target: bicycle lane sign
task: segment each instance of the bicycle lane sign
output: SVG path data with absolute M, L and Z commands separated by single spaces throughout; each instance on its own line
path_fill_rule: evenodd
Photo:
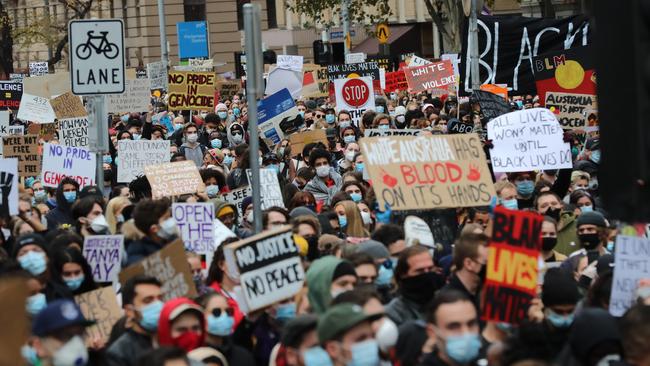
M 70 68 L 72 92 L 77 95 L 116 94 L 124 93 L 125 87 L 125 66 L 123 21 L 118 19 L 107 19 L 103 20 L 75 20 L 68 23 Z

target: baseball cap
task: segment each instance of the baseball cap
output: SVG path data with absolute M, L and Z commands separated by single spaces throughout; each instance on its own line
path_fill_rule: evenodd
M 334 339 L 346 331 L 359 324 L 366 321 L 373 321 L 383 317 L 384 313 L 379 313 L 370 315 L 366 314 L 359 305 L 348 303 L 342 303 L 331 307 L 326 311 L 320 319 L 317 326 L 317 334 L 321 343 Z
M 80 325 L 86 327 L 95 324 L 95 322 L 87 320 L 83 315 L 79 306 L 73 301 L 69 299 L 60 299 L 52 302 L 39 313 L 34 320 L 32 326 L 32 333 L 37 336 L 41 337 L 49 335 L 61 329 L 71 326 Z
M 79 193 L 79 198 L 82 199 L 86 197 L 93 196 L 97 197 L 98 198 L 103 198 L 103 194 L 100 189 L 96 186 L 85 186 Z
M 282 333 L 281 342 L 284 346 L 288 346 L 294 348 L 298 348 L 305 334 L 316 329 L 318 321 L 318 316 L 311 314 L 305 314 L 292 319 L 285 324 L 284 329 Z
M 434 108 L 434 105 L 429 103 L 425 104 L 424 104 L 421 110 L 423 112 L 425 112 L 426 109 L 430 107 L 433 108 Z
M 200 317 L 204 317 L 203 313 L 202 308 L 195 304 L 191 303 L 182 303 L 173 309 L 169 316 L 169 318 L 170 322 L 175 320 L 177 318 L 182 314 L 188 311 L 193 311 L 198 313 Z

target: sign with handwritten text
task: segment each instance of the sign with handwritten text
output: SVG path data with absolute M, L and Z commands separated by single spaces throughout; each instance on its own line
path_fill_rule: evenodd
M 214 203 L 173 203 L 172 208 L 172 216 L 175 220 L 180 231 L 186 251 L 201 254 L 213 253 L 216 249 L 213 237 L 214 231 L 213 221 L 215 220 Z
M 97 235 L 93 236 L 87 236 L 84 241 L 83 254 L 91 268 L 94 280 L 99 283 L 106 282 L 112 282 L 116 280 L 121 267 L 122 251 L 124 240 L 123 235 Z
M 639 286 L 641 280 L 646 280 L 650 279 L 650 239 L 643 237 L 637 237 L 631 236 L 619 235 L 616 237 L 615 250 L 615 256 L 614 275 L 612 283 L 612 288 L 609 307 L 609 311 L 613 316 L 620 317 L 634 304 L 636 291 Z
M 96 155 L 87 149 L 78 147 L 73 147 L 47 143 L 43 145 L 43 159 L 42 182 L 44 186 L 56 188 L 64 177 L 70 177 L 76 180 L 79 184 L 81 189 L 86 186 L 90 186 L 95 185 L 96 163 Z

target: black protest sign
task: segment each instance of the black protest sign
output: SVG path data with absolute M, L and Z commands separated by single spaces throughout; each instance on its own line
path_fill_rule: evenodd
M 448 121 L 447 126 L 447 130 L 449 134 L 461 134 L 470 133 L 473 131 L 473 127 L 474 127 L 472 123 L 466 123 L 459 120 L 455 118 L 453 118 Z
M 333 81 L 337 79 L 348 78 L 352 76 L 361 77 L 371 77 L 373 80 L 373 88 L 377 90 L 381 89 L 380 80 L 380 68 L 378 62 L 362 62 L 364 63 L 342 64 L 327 65 L 328 76 L 330 83 L 330 94 L 334 95 L 334 86 Z
M 592 35 L 588 17 L 581 15 L 557 19 L 519 17 L 509 16 L 481 16 L 478 19 L 479 70 L 480 76 L 479 84 L 507 84 L 511 91 L 510 95 L 536 94 L 535 78 L 533 72 L 533 60 L 536 56 L 553 51 L 580 46 L 585 46 L 590 43 Z M 466 95 L 471 92 L 470 59 L 468 44 L 470 35 L 468 31 L 468 21 L 463 27 L 463 42 L 460 65 L 461 83 L 460 93 Z
M 23 92 L 23 87 L 22 82 L 0 81 L 0 110 L 8 110 L 6 109 L 18 110 L 19 108 Z
M 368 55 L 366 59 L 366 61 L 371 62 L 377 62 L 379 68 L 383 68 L 387 72 L 391 72 L 396 70 L 397 69 L 395 60 L 392 58 L 388 56 L 372 55 Z
M 512 109 L 505 99 L 499 95 L 494 94 L 490 92 L 478 90 L 472 93 L 472 97 L 479 103 L 483 117 L 489 121 L 501 115 L 508 113 L 512 111 Z

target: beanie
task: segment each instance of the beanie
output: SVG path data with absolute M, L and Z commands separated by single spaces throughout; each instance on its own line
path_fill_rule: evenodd
M 343 261 L 339 263 L 335 269 L 335 270 L 332 277 L 332 282 L 337 281 L 335 280 L 339 278 L 346 275 L 352 275 L 356 277 L 356 272 L 354 267 L 352 263 L 346 260 L 343 260 Z
M 549 268 L 544 277 L 544 282 L 542 286 L 542 301 L 545 307 L 559 305 L 576 304 L 579 300 L 578 286 L 574 278 L 564 272 L 559 268 Z
M 374 259 L 386 259 L 390 257 L 390 254 L 385 245 L 380 242 L 373 240 L 366 240 L 358 245 L 358 252 L 365 253 L 369 255 Z
M 577 227 L 584 225 L 593 225 L 604 228 L 608 226 L 605 217 L 601 213 L 596 211 L 586 212 L 581 214 L 578 218 L 577 223 Z

